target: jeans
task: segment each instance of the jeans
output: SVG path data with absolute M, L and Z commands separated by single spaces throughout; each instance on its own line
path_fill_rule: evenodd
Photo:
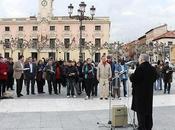
M 2 96 L 5 91 L 6 83 L 6 81 L 4 80 L 0 80 L 0 98 Z
M 124 96 L 128 95 L 127 94 L 127 88 L 126 84 L 127 80 L 121 80 L 122 84 L 123 84 L 123 88 Z
M 162 90 L 162 78 L 160 76 L 157 80 L 157 85 L 156 89 Z
M 75 79 L 71 78 L 68 78 L 67 81 L 67 96 L 70 96 L 70 93 L 73 97 L 75 94 L 75 87 L 74 89 L 75 83 Z
M 164 92 L 165 94 L 167 90 L 169 94 L 170 93 L 171 83 L 167 82 L 164 82 Z
M 87 96 L 90 97 L 92 91 L 93 85 L 93 79 L 85 79 L 85 88 Z

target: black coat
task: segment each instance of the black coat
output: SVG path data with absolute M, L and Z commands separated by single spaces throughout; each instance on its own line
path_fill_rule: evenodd
M 165 66 L 162 71 L 163 75 L 163 78 L 164 82 L 171 83 L 172 82 L 172 78 L 173 74 L 172 76 L 173 72 L 173 71 L 171 67 L 167 66 Z
M 30 73 L 30 69 L 24 71 L 24 73 L 27 79 L 30 78 L 35 78 L 37 70 L 37 68 L 36 64 L 32 63 L 32 67 L 33 71 L 34 72 Z M 26 64 L 25 63 L 24 68 L 30 68 L 29 62 L 28 64 Z
M 133 110 L 139 113 L 150 114 L 152 114 L 153 100 L 153 83 L 156 81 L 157 73 L 154 67 L 151 66 L 148 62 L 144 62 L 139 66 L 137 68 L 134 73 L 134 74 L 131 75 L 130 79 L 132 83 L 133 90 L 132 95 L 133 93 L 132 109 Z

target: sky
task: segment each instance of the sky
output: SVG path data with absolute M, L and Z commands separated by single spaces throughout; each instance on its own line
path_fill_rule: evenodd
M 152 28 L 164 24 L 168 24 L 168 30 L 175 30 L 175 0 L 83 0 L 87 5 L 86 10 L 86 15 L 90 15 L 89 9 L 93 4 L 96 8 L 96 12 L 95 16 L 106 16 L 110 17 L 111 24 L 110 41 L 113 42 L 113 41 L 128 42 L 136 39 L 143 35 Z M 19 17 L 27 17 L 35 15 L 37 16 L 38 8 L 38 4 L 39 4 L 38 0 L 0 0 L 0 18 Z M 54 0 L 54 16 L 68 16 L 68 11 L 67 7 L 71 2 L 75 9 L 74 15 L 75 14 L 79 4 L 82 0 Z

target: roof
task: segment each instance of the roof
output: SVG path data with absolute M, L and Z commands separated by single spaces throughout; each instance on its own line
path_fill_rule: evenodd
M 156 29 L 167 26 L 167 24 L 166 24 L 159 26 L 152 29 L 145 33 L 146 34 Z
M 146 35 L 144 35 L 140 37 L 137 39 L 140 40 L 146 38 Z
M 153 41 L 154 41 L 165 38 L 170 38 L 175 39 L 175 31 L 167 31 L 167 32 L 153 39 Z

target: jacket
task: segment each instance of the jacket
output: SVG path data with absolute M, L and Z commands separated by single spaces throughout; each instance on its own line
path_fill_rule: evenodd
M 15 79 L 20 79 L 22 75 L 23 71 L 23 66 L 22 68 L 21 63 L 22 62 L 19 61 L 15 62 L 13 67 L 14 71 L 14 74 L 13 75 Z
M 101 61 L 98 65 L 97 70 L 97 79 L 108 79 L 112 78 L 112 73 L 110 64 L 106 63 L 104 66 L 102 62 Z
M 7 80 L 8 76 L 8 65 L 6 63 L 2 62 L 0 62 L 0 80 Z M 7 74 L 4 74 L 5 73 Z

